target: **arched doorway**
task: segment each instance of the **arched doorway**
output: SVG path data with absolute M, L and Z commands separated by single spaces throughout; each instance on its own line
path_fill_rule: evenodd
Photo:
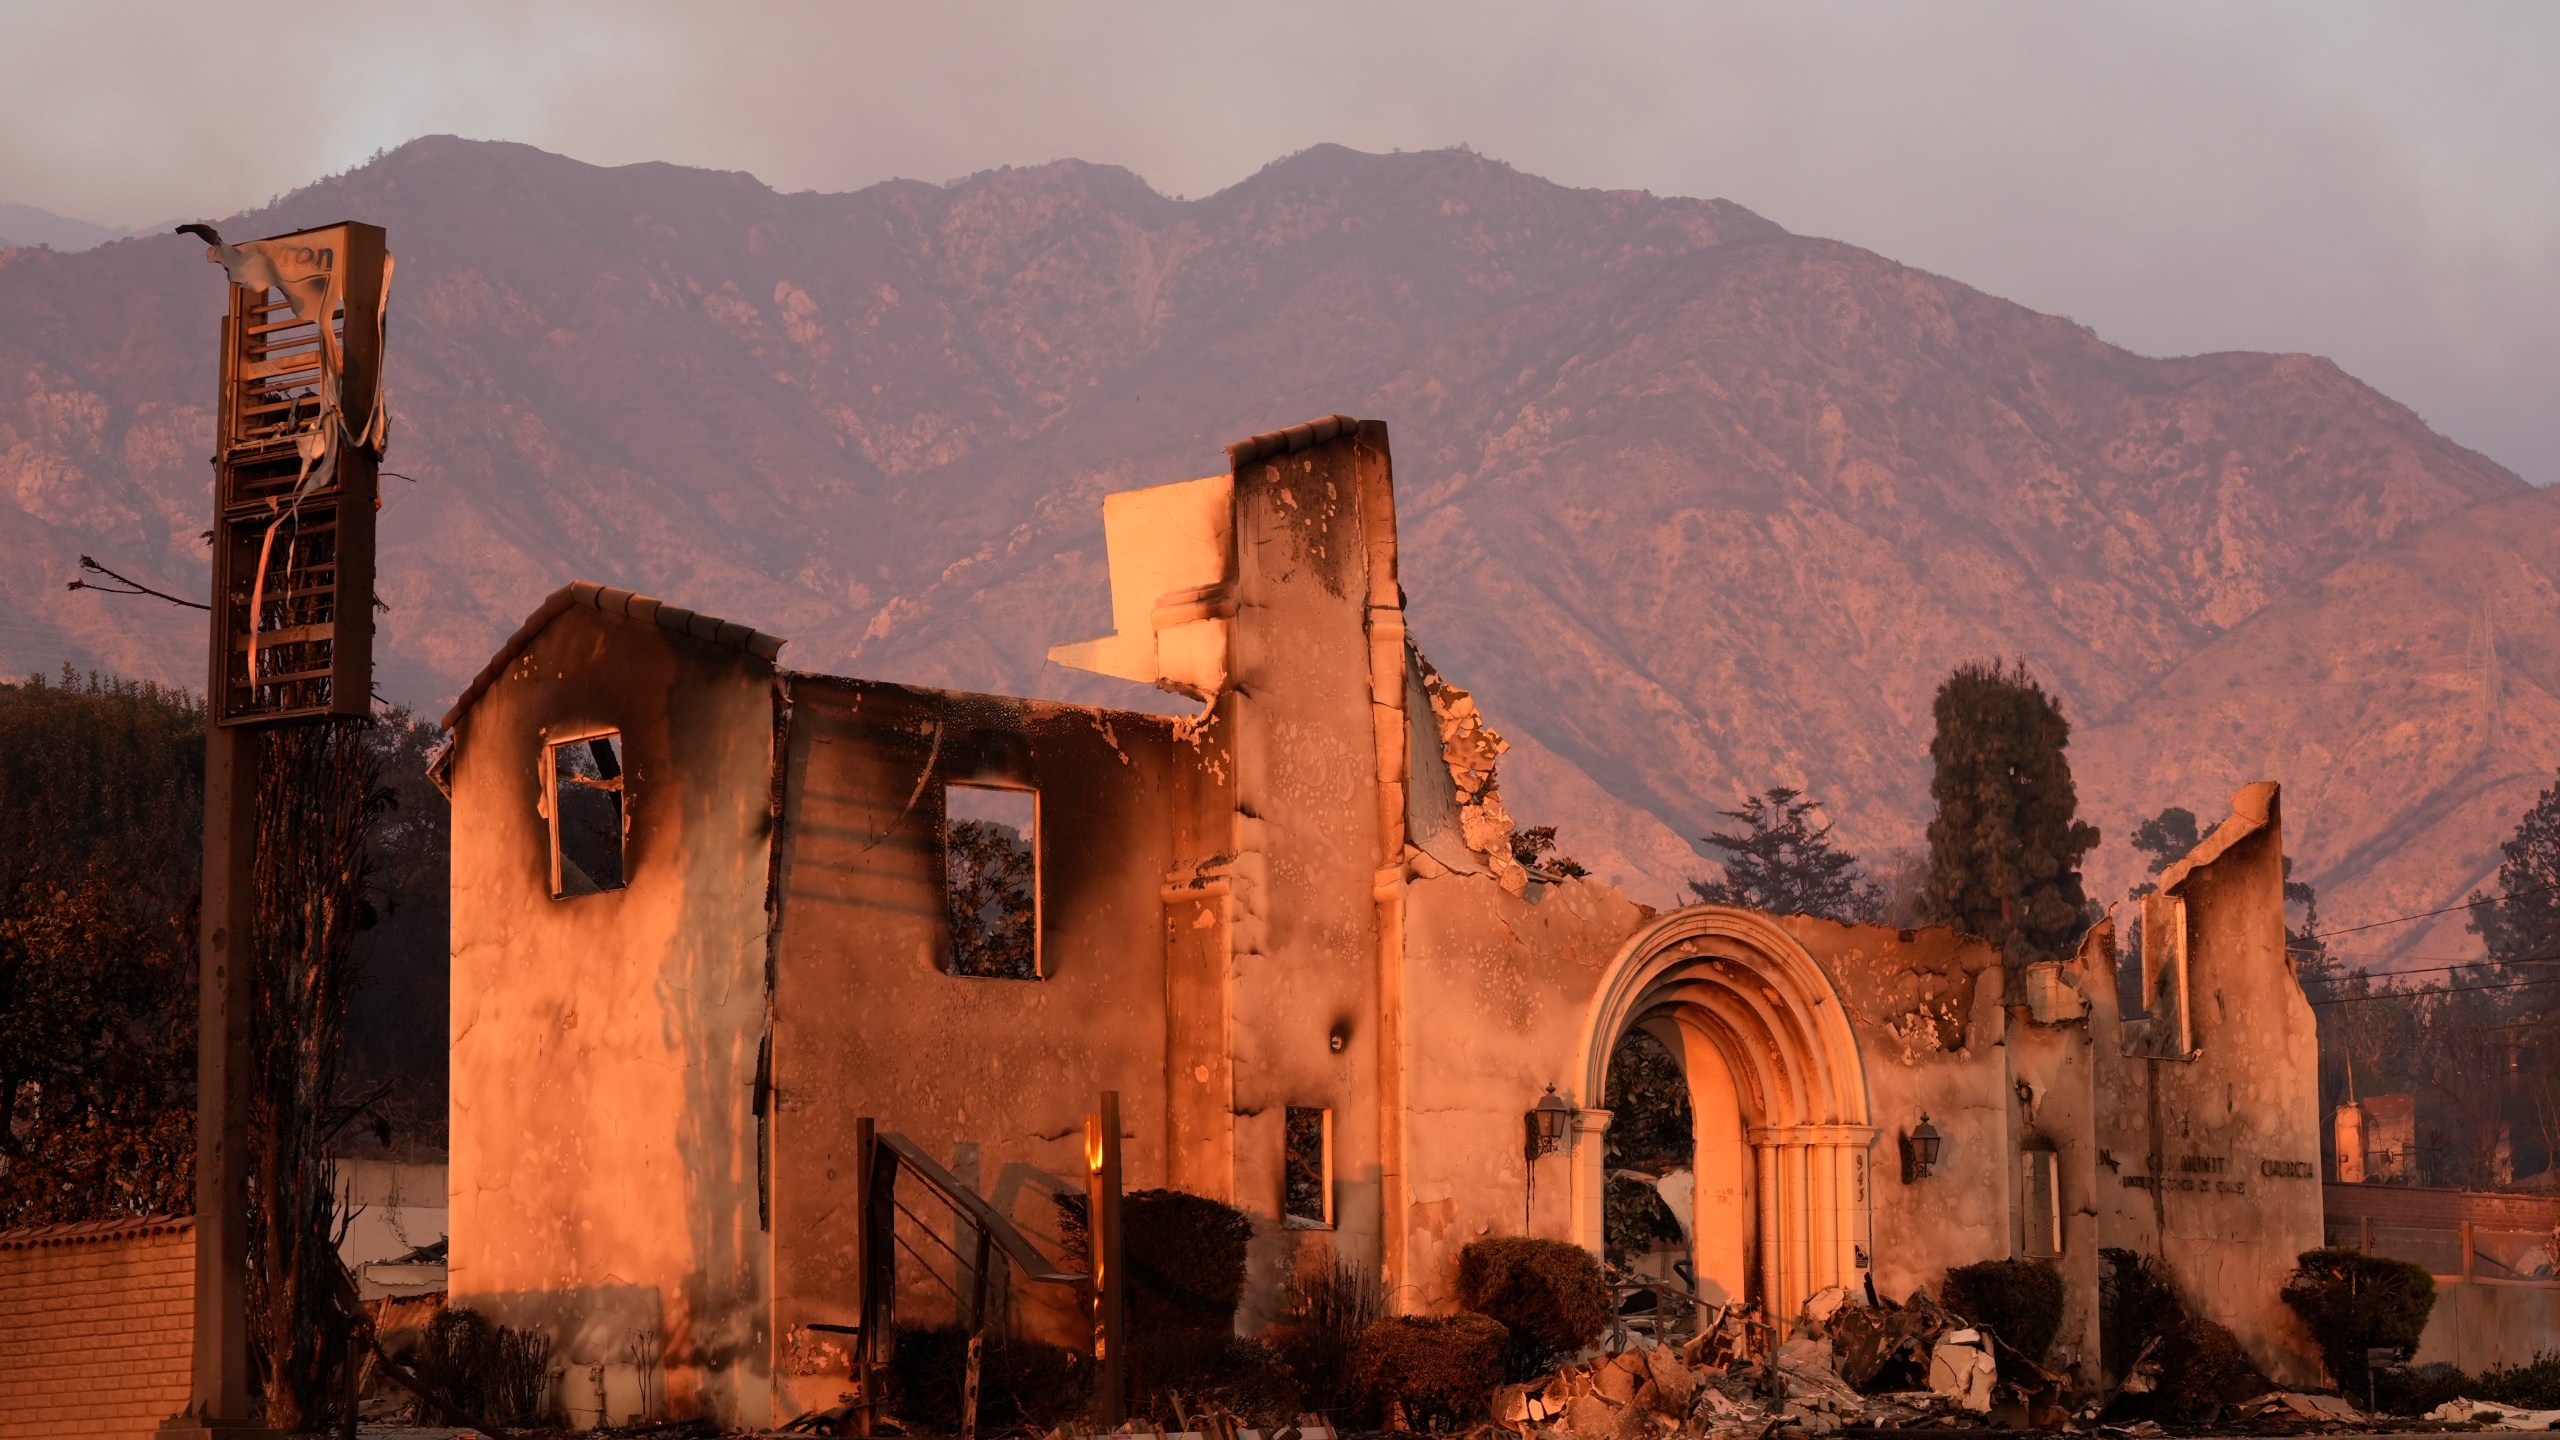
M 1687 1226 L 1701 1283 L 1762 1304 L 1776 1320 L 1792 1318 L 1809 1295 L 1831 1285 L 1862 1288 L 1868 1266 L 1871 1121 L 1861 1058 L 1840 998 L 1810 955 L 1770 918 L 1753 912 L 1701 905 L 1667 914 L 1625 942 L 1594 997 L 1578 1069 L 1585 1104 L 1605 1096 L 1610 1056 L 1628 1030 L 1641 1027 L 1665 1043 L 1685 1071 L 1696 1129 L 1695 1184 Z M 1575 1241 L 1598 1253 L 1603 1249 L 1606 1111 L 1588 1110 L 1574 1130 L 1572 1224 Z

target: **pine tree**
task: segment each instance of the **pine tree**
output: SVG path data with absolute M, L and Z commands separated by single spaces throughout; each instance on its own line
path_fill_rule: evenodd
M 1865 879 L 1855 856 L 1839 848 L 1831 839 L 1832 825 L 1813 819 L 1819 803 L 1788 787 L 1775 787 L 1745 800 L 1743 808 L 1718 812 L 1740 823 L 1739 829 L 1714 832 L 1702 837 L 1703 843 L 1725 853 L 1722 880 L 1694 880 L 1688 883 L 1701 902 L 1787 914 L 1803 914 L 1847 922 L 1873 921 L 1882 910 L 1882 890 Z
M 2089 918 L 2078 862 L 2101 838 L 2096 828 L 2076 819 L 2076 791 L 2065 754 L 2070 728 L 2058 705 L 2023 667 L 1996 663 L 1961 666 L 1942 684 L 1936 698 L 1932 793 L 1939 810 L 1928 831 L 1930 862 L 1922 913 L 1933 922 L 1948 923 L 1993 941 L 2012 970 L 2063 953 L 2075 945 Z

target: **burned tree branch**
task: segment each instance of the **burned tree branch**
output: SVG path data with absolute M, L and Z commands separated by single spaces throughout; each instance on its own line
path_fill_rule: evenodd
M 119 589 L 84 579 L 74 579 L 67 584 L 68 591 L 86 589 L 113 595 L 144 595 L 188 608 L 210 611 L 210 605 L 176 596 L 142 584 L 101 564 L 86 554 L 79 557 L 80 569 L 98 575 L 127 588 Z

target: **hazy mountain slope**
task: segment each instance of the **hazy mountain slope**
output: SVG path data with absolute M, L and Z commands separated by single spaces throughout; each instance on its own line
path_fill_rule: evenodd
M 2329 909 L 2331 922 L 2431 910 L 2492 879 L 2497 856 L 2483 838 L 2503 838 L 2560 767 L 2560 492 L 2535 491 L 2458 512 L 2298 588 L 2179 665 L 2083 739 L 2100 806 L 2124 813 L 2149 793 L 2216 800 L 2251 775 L 2285 776 L 2287 837 L 2300 869 L 2321 878 L 2328 893 L 2355 898 L 2356 916 Z M 2400 950 L 2454 957 L 2478 953 L 2458 914 L 2428 925 L 2339 938 L 2336 948 L 2358 957 Z
M 65 252 L 83 250 L 132 233 L 57 214 L 26 204 L 0 202 L 0 248 L 19 246 L 42 246 Z
M 1309 151 L 1202 201 L 1168 200 L 1122 171 L 1071 163 L 840 195 L 778 195 L 745 176 L 652 165 L 603 170 L 519 147 L 431 139 L 230 225 L 251 234 L 357 215 L 389 225 L 395 250 L 392 470 L 385 520 L 385 693 L 436 708 L 541 595 L 571 575 L 618 582 L 789 635 L 796 665 L 1122 701 L 1127 690 L 1042 666 L 1045 645 L 1107 627 L 1097 500 L 1110 490 L 1213 471 L 1223 441 L 1337 408 L 1388 420 L 1395 435 L 1416 635 L 1515 737 L 1515 810 L 1563 824 L 1571 848 L 1659 897 L 1699 866 L 1685 842 L 1744 786 L 1810 783 L 1862 847 L 1908 843 L 1924 813 L 1929 693 L 1956 659 L 2018 653 L 2054 680 L 2084 724 L 2092 814 L 2118 833 L 2154 761 L 2123 735 L 2175 732 L 2229 697 L 2165 680 L 2304 584 L 2521 484 L 2318 359 L 2253 355 L 2143 360 L 2052 319 L 1842 244 L 1796 237 L 1728 203 L 1566 190 L 1470 155 Z M 191 241 L 162 236 L 75 255 L 0 254 L 0 543 L 8 552 L 0 658 L 17 668 L 71 658 L 192 679 L 200 646 L 185 617 L 59 589 L 82 550 L 125 559 L 159 583 L 198 588 L 217 276 Z M 2401 846 L 2389 804 L 2342 790 L 2313 822 L 2344 859 Z M 2470 820 L 2410 855 L 2410 872 L 2468 878 L 2493 835 Z M 2354 746 L 2386 718 L 2361 711 L 2351 735 L 2305 713 L 2291 742 Z

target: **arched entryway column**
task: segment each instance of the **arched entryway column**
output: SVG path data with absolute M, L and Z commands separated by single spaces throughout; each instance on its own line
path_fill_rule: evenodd
M 1617 1042 L 1634 1026 L 1677 1026 L 1693 1056 L 1712 1055 L 1729 1076 L 1748 1138 L 1754 1210 L 1750 1248 L 1758 1289 L 1774 1319 L 1791 1319 L 1809 1295 L 1831 1285 L 1862 1288 L 1869 1259 L 1872 1125 L 1861 1058 L 1840 997 L 1807 951 L 1768 917 L 1754 912 L 1701 905 L 1667 914 L 1625 942 L 1605 974 L 1584 1029 L 1579 1101 L 1595 1111 L 1606 1095 L 1607 1069 Z M 1603 1249 L 1605 1119 L 1575 1129 L 1572 1155 L 1572 1227 L 1575 1241 L 1597 1253 Z

